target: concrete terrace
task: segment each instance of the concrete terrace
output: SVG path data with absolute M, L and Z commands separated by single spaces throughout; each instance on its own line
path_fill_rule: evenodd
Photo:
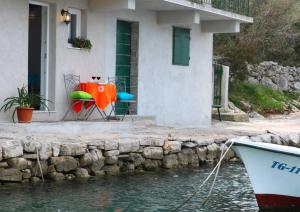
M 9 138 L 18 138 L 24 136 L 34 135 L 38 137 L 44 137 L 50 140 L 57 138 L 75 140 L 89 141 L 95 139 L 101 139 L 126 140 L 130 139 L 135 140 L 143 139 L 149 137 L 160 139 L 165 139 L 170 137 L 185 141 L 188 140 L 194 140 L 198 142 L 202 142 L 209 143 L 219 139 L 226 140 L 229 138 L 239 136 L 261 134 L 268 130 L 277 133 L 300 133 L 300 114 L 293 114 L 286 116 L 274 116 L 269 119 L 253 119 L 248 123 L 226 122 L 221 122 L 215 121 L 211 127 L 206 129 L 185 128 L 175 127 L 167 127 L 155 125 L 154 121 L 148 120 L 117 122 L 113 121 L 109 122 L 98 122 L 94 121 L 86 122 L 54 122 L 50 123 L 38 122 L 26 124 L 0 123 L 0 137 Z
M 219 160 L 221 149 L 227 148 L 224 144 L 229 138 L 242 139 L 257 142 L 265 142 L 300 147 L 300 120 L 299 115 L 291 115 L 267 120 L 252 120 L 248 123 L 215 122 L 210 129 L 187 129 L 175 127 L 163 127 L 155 125 L 153 121 L 118 122 L 65 122 L 47 123 L 15 124 L 4 123 L 0 124 L 0 184 L 14 182 L 21 183 L 36 183 L 44 179 L 58 181 L 88 178 L 92 176 L 108 176 L 137 171 L 155 171 L 161 168 L 170 169 L 185 167 L 198 167 L 204 163 L 212 163 Z M 224 161 L 236 160 L 236 154 L 230 149 Z M 265 129 L 281 135 L 264 134 Z M 249 138 L 237 137 L 248 134 Z

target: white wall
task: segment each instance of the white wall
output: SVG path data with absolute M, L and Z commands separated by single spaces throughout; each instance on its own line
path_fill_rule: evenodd
M 1 106 L 4 99 L 10 96 L 17 94 L 17 88 L 27 83 L 27 72 L 28 62 L 27 58 L 28 50 L 28 2 L 27 0 L 1 0 L 0 3 L 0 83 L 1 87 L 0 92 L 0 102 Z M 11 113 L 4 113 L 0 112 L 0 120 L 9 120 L 11 117 Z
M 88 36 L 94 40 L 101 38 L 102 42 L 93 49 L 93 56 L 105 54 L 104 58 L 100 58 L 104 66 L 106 76 L 113 76 L 115 73 L 116 55 L 116 24 L 118 19 L 128 21 L 139 22 L 139 78 L 138 115 L 148 115 L 157 117 L 158 124 L 169 125 L 177 125 L 195 127 L 209 126 L 211 122 L 212 65 L 212 33 L 201 33 L 200 25 L 196 25 L 186 26 L 191 28 L 191 59 L 189 67 L 179 66 L 172 65 L 172 25 L 158 25 L 156 12 L 139 10 L 133 11 L 115 11 L 103 12 L 95 0 L 90 5 Z
M 49 33 L 57 34 L 51 43 L 55 46 L 52 61 L 54 65 L 50 72 L 54 76 L 51 81 L 53 96 L 55 102 L 56 120 L 60 120 L 64 114 L 67 108 L 63 77 L 63 73 L 75 73 L 80 74 L 83 81 L 89 80 L 90 75 L 97 74 L 106 77 L 115 75 L 116 53 L 116 19 L 139 22 L 139 78 L 138 115 L 156 115 L 158 124 L 197 127 L 209 126 L 211 121 L 212 65 L 212 33 L 201 33 L 199 25 L 186 26 L 192 29 L 191 34 L 191 59 L 189 67 L 177 66 L 172 65 L 172 25 L 157 25 L 156 12 L 139 10 L 133 11 L 114 11 L 106 12 L 102 11 L 97 0 L 85 0 L 49 0 L 57 17 L 53 17 L 55 30 Z M 0 54 L 0 62 L 1 72 L 0 83 L 4 84 L 13 77 L 17 78 L 16 83 L 11 83 L 4 92 L 0 92 L 0 100 L 14 93 L 18 83 L 27 83 L 27 65 L 28 1 L 24 0 L 1 0 L 0 5 L 0 46 L 2 46 Z M 90 52 L 67 48 L 67 26 L 60 21 L 60 9 L 72 7 L 84 10 L 88 8 L 87 19 L 87 37 L 93 42 L 93 48 Z M 1 113 L 0 119 L 3 120 L 3 113 Z M 12 44 L 18 48 L 11 48 Z

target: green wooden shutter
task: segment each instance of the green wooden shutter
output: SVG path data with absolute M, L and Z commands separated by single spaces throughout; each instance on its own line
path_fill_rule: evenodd
M 190 29 L 189 29 L 174 27 L 173 30 L 173 64 L 176 65 L 182 65 L 187 66 L 189 65 L 190 57 Z

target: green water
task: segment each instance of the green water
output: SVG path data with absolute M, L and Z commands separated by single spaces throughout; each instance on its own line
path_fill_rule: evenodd
M 33 186 L 27 185 L 8 185 L 0 187 L 0 211 L 57 211 L 61 212 L 68 211 L 115 211 L 119 212 L 132 211 L 169 211 L 179 204 L 202 182 L 212 169 L 212 166 L 203 166 L 197 169 L 184 169 L 172 171 L 163 170 L 159 172 L 151 172 L 118 176 L 120 177 L 95 178 L 84 181 L 73 181 L 57 183 L 46 182 L 46 183 Z M 212 196 L 205 206 L 201 208 L 201 204 L 208 190 L 208 187 L 196 196 L 184 207 L 179 211 L 205 211 L 209 212 L 214 211 L 256 211 L 258 210 L 254 195 L 248 177 L 242 164 L 238 163 L 223 164 L 223 165 Z

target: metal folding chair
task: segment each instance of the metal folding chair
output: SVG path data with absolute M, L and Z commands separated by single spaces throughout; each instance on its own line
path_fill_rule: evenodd
M 112 109 L 111 110 L 111 111 L 107 117 L 109 119 L 111 119 L 113 113 L 115 116 L 116 119 L 118 114 L 119 115 L 121 116 L 120 120 L 122 121 L 125 119 L 126 115 L 131 115 L 132 115 L 130 109 L 130 105 L 136 103 L 136 96 L 134 100 L 119 100 L 118 98 L 117 102 L 111 104 Z M 108 77 L 108 82 L 116 85 L 117 91 L 118 92 L 125 92 L 130 93 L 130 86 L 129 77 L 117 76 L 115 77 Z M 117 105 L 121 103 L 122 105 L 123 103 L 123 107 L 118 107 Z M 123 111 L 123 114 L 119 114 L 121 113 L 116 111 Z M 133 121 L 133 117 L 131 116 L 131 117 Z
M 101 110 L 98 107 L 94 99 L 73 99 L 69 97 L 69 95 L 71 92 L 79 90 L 80 80 L 80 76 L 78 75 L 68 74 L 64 74 L 64 81 L 67 98 L 69 106 L 69 107 L 63 118 L 63 120 L 65 120 L 67 116 L 71 111 L 76 118 L 76 120 L 78 120 L 82 112 L 83 110 L 84 112 L 84 104 L 87 103 L 91 104 L 91 105 L 86 111 L 85 109 L 84 120 L 88 120 L 88 119 L 96 109 L 104 120 L 106 119 L 106 114 L 103 115 Z M 77 104 L 82 104 L 83 109 L 78 113 L 76 113 L 73 109 L 73 107 Z

